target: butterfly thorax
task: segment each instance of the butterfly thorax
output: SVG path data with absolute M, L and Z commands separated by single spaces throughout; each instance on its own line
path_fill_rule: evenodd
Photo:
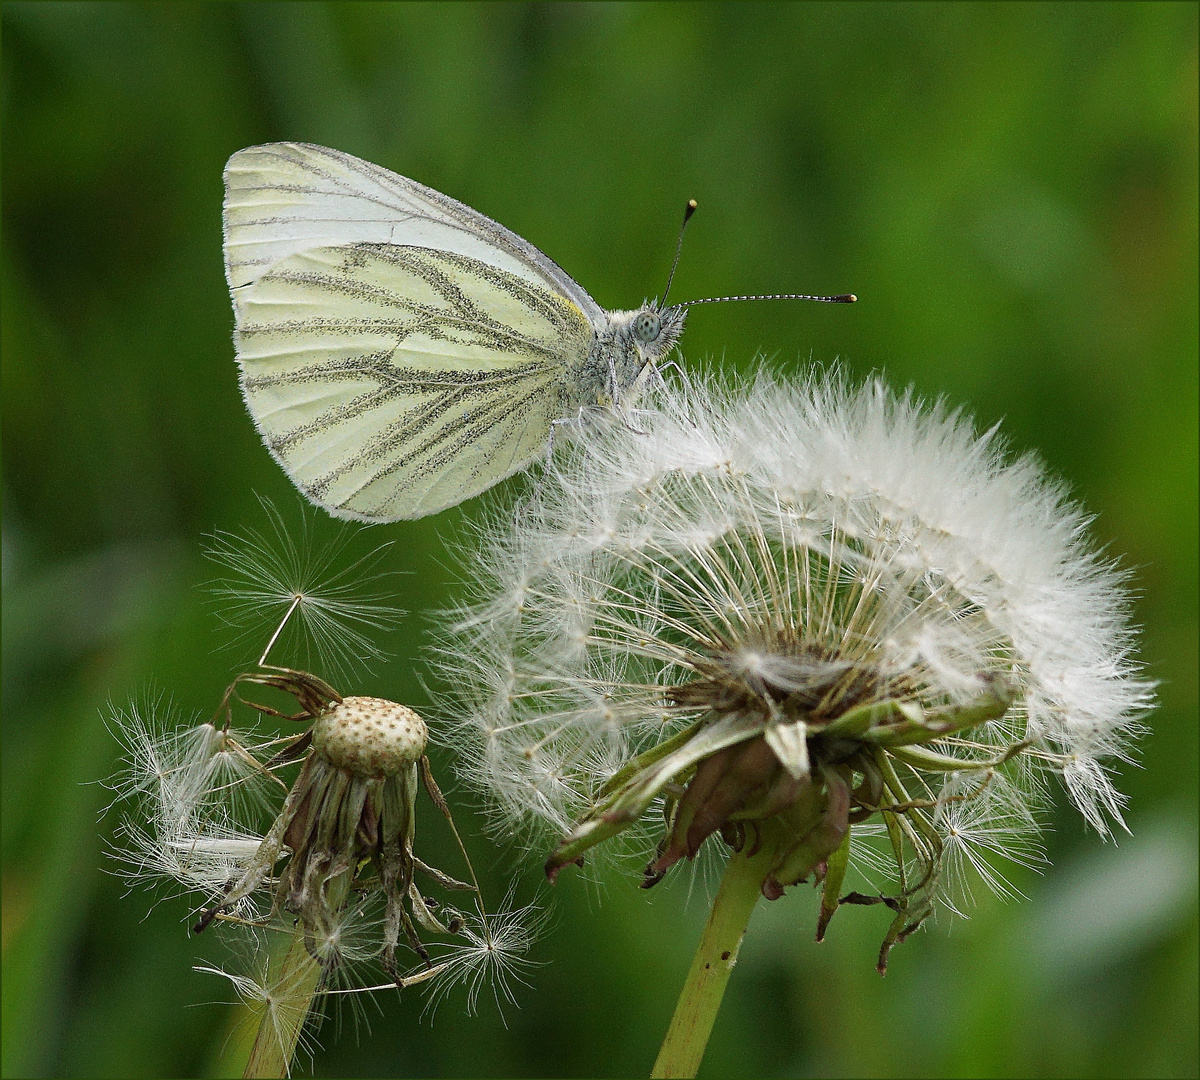
M 661 307 L 651 300 L 635 310 L 605 312 L 605 324 L 596 329 L 591 349 L 579 367 L 570 372 L 566 405 L 572 410 L 598 405 L 609 406 L 622 404 L 642 377 L 644 370 L 666 356 L 677 342 L 682 332 L 686 311 L 683 307 Z

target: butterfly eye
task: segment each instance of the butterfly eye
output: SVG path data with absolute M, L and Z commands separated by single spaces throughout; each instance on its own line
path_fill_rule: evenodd
M 634 334 L 641 342 L 648 343 L 654 341 L 659 335 L 661 327 L 660 319 L 656 314 L 649 312 L 642 312 L 634 322 Z

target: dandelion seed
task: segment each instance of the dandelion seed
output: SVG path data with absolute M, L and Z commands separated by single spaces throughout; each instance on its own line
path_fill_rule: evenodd
M 520 908 L 509 907 L 512 901 L 511 893 L 501 906 L 500 912 L 485 919 L 468 915 L 462 929 L 462 941 L 448 944 L 439 954 L 439 965 L 444 965 L 444 971 L 426 1005 L 426 1012 L 432 1014 L 456 987 L 465 986 L 467 991 L 467 1013 L 476 1012 L 480 991 L 490 986 L 498 1010 L 503 1019 L 505 1004 L 516 1005 L 513 982 L 525 984 L 524 973 L 534 964 L 525 955 L 543 931 L 547 913 L 533 905 Z
M 297 534 L 288 529 L 279 510 L 269 500 L 259 499 L 268 520 L 268 531 L 249 528 L 239 533 L 215 532 L 205 554 L 229 573 L 210 587 L 222 619 L 240 631 L 235 641 L 253 640 L 292 657 L 299 668 L 325 670 L 335 677 L 346 678 L 384 658 L 373 636 L 392 627 L 402 614 L 381 587 L 394 573 L 381 569 L 392 543 L 378 544 L 352 562 L 344 557 L 357 528 L 337 524 L 331 538 L 323 542 L 316 536 L 319 528 L 332 528 L 303 510 Z M 284 629 L 268 639 L 266 635 L 277 625 Z
M 265 782 L 256 755 L 261 749 L 253 739 L 209 722 L 181 723 L 176 709 L 160 697 L 111 712 L 109 728 L 125 749 L 126 769 L 112 784 L 117 800 L 146 799 L 155 805 L 154 818 L 170 831 L 183 830 L 216 801 L 223 805 L 238 803 L 236 816 L 247 817 L 266 804 Z
M 246 1072 L 246 1076 L 291 1075 L 291 1063 L 301 1054 L 311 1057 L 316 1045 L 313 1029 L 315 1017 L 310 1011 L 312 973 L 302 963 L 276 965 L 276 971 L 271 971 L 266 952 L 260 952 L 258 964 L 253 974 L 235 972 L 216 965 L 199 964 L 193 969 L 200 973 L 216 975 L 229 981 L 241 1002 L 258 1018 L 258 1033 Z

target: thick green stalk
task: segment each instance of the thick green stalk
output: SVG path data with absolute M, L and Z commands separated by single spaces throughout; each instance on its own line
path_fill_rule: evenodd
M 291 1062 L 320 981 L 321 966 L 310 954 L 305 944 L 303 930 L 298 926 L 296 932 L 269 961 L 266 1001 L 262 1005 L 257 1034 L 243 1075 L 247 1078 L 281 1078 L 290 1075 Z
M 731 856 L 670 1025 L 652 1072 L 652 1078 L 694 1078 L 701 1061 L 752 911 L 761 894 L 761 885 L 777 854 L 772 844 L 766 844 L 751 858 L 739 852 Z
M 309 952 L 302 923 L 298 919 L 294 931 L 269 958 L 266 985 L 266 1000 L 259 1007 L 259 1026 L 243 1078 L 280 1078 L 289 1076 L 293 1058 L 321 980 L 321 965 Z M 331 910 L 338 911 L 345 905 L 354 876 L 351 870 L 329 881 L 326 899 Z

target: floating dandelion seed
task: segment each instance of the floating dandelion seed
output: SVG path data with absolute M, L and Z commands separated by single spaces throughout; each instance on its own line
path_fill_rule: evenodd
M 475 604 L 459 611 L 442 653 L 449 678 L 469 695 L 461 730 L 470 756 L 463 775 L 484 787 L 506 820 L 547 825 L 561 836 L 545 865 L 549 877 L 635 824 L 661 822 L 642 880 L 647 888 L 716 835 L 756 871 L 755 887 L 771 900 L 808 878 L 823 885 L 818 938 L 841 903 L 884 904 L 894 913 L 877 965 L 942 902 L 961 909 L 970 897 L 969 869 L 1002 893 L 1007 887 L 990 857 L 1036 861 L 1037 816 L 1047 779 L 1057 773 L 1086 820 L 1102 833 L 1124 822 L 1107 762 L 1126 758 L 1154 694 L 1139 674 L 1122 573 L 1088 546 L 1085 516 L 1031 458 L 1008 461 L 995 430 L 978 438 L 965 416 L 890 393 L 879 380 L 855 389 L 835 373 L 787 387 L 767 377 L 731 390 L 703 380 L 684 383 L 637 416 L 636 431 L 614 426 L 583 432 L 516 514 L 490 525 L 471 572 L 482 584 Z M 882 832 L 893 878 L 882 892 L 841 894 L 847 864 Z
M 319 539 L 317 531 L 329 529 L 329 522 L 315 522 L 312 514 L 302 509 L 298 531 L 288 528 L 279 510 L 268 500 L 259 499 L 269 523 L 266 531 L 250 528 L 237 533 L 216 531 L 204 554 L 227 572 L 210 586 L 222 619 L 240 632 L 234 641 L 262 643 L 273 627 L 278 627 L 267 648 L 296 657 L 300 667 L 316 668 L 345 679 L 385 658 L 373 636 L 392 627 L 403 613 L 388 601 L 384 585 L 395 573 L 381 569 L 392 543 L 377 544 L 356 559 L 346 561 L 347 549 L 359 529 L 337 524 L 328 539 Z

